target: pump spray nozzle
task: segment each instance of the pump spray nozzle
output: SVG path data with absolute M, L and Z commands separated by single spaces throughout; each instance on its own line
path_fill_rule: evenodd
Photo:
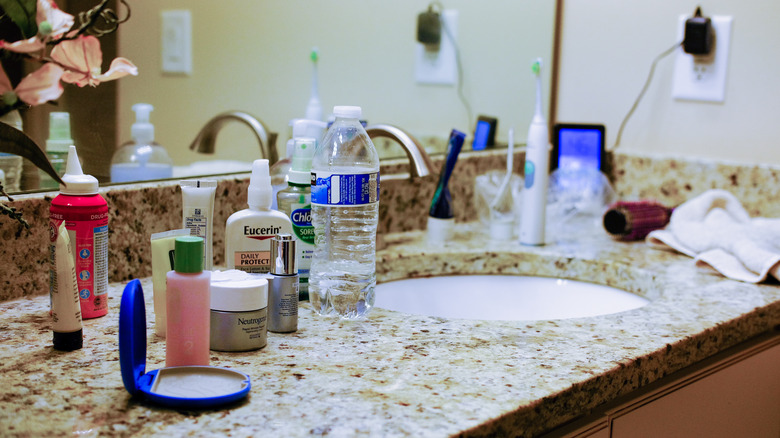
M 153 110 L 153 106 L 151 104 L 139 103 L 132 106 L 132 110 L 136 113 L 136 121 L 131 128 L 131 134 L 133 139 L 140 144 L 151 144 L 154 140 L 154 126 L 150 122 L 150 114 Z

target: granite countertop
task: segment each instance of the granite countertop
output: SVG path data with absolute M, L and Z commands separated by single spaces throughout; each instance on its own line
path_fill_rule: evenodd
M 510 243 L 487 244 L 475 232 L 477 224 L 459 225 L 456 239 L 446 247 L 432 248 L 424 244 L 422 231 L 386 235 L 387 248 L 378 253 L 378 278 L 380 282 L 411 275 L 420 276 L 447 273 L 528 273 L 579 279 L 620 287 L 651 299 L 646 307 L 612 315 L 549 321 L 494 321 L 460 320 L 410 315 L 375 308 L 366 321 L 348 322 L 316 316 L 305 303 L 300 312 L 299 331 L 291 334 L 269 334 L 266 348 L 248 353 L 211 353 L 211 365 L 237 369 L 251 375 L 253 388 L 247 400 L 220 410 L 178 412 L 131 398 L 122 385 L 117 351 L 117 322 L 122 283 L 111 284 L 109 315 L 84 322 L 84 348 L 71 353 L 52 350 L 47 296 L 36 296 L 0 303 L 0 425 L 3 435 L 110 435 L 179 436 L 183 435 L 356 436 L 536 435 L 573 419 L 606 402 L 780 325 L 780 288 L 776 284 L 756 285 L 728 280 L 675 253 L 647 248 L 643 243 L 617 243 L 601 233 L 531 249 Z M 153 334 L 151 279 L 142 279 L 147 304 L 148 346 L 147 371 L 164 366 L 164 341 Z

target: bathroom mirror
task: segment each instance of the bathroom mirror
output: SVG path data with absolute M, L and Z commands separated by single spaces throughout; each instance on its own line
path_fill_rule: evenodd
M 337 2 L 314 2 L 303 0 L 226 0 L 216 3 L 204 0 L 164 0 L 153 2 L 127 0 L 133 12 L 129 21 L 121 25 L 116 37 L 117 53 L 136 64 L 140 75 L 116 81 L 114 95 L 107 83 L 92 90 L 74 89 L 54 110 L 69 110 L 75 123 L 107 126 L 115 135 L 74 137 L 86 171 L 107 183 L 111 156 L 118 145 L 130 139 L 130 128 L 135 118 L 130 106 L 141 101 L 155 106 L 150 118 L 155 127 L 156 141 L 165 147 L 177 167 L 198 161 L 249 162 L 262 157 L 255 137 L 245 124 L 229 123 L 219 132 L 214 155 L 199 154 L 188 148 L 198 131 L 210 118 L 223 111 L 240 110 L 252 114 L 278 135 L 276 147 L 283 158 L 291 119 L 303 117 L 311 94 L 313 63 L 310 56 L 313 46 L 318 48 L 317 70 L 319 95 L 325 118 L 334 105 L 361 105 L 367 123 L 385 123 L 399 126 L 426 144 L 433 138 L 443 144 L 452 128 L 471 133 L 479 115 L 498 118 L 496 142 L 506 144 L 507 130 L 513 126 L 517 143 L 522 145 L 534 110 L 535 84 L 530 65 L 537 56 L 543 59 L 544 110 L 550 112 L 556 9 L 561 1 L 493 0 L 478 2 L 466 0 L 443 0 L 433 3 L 433 9 L 457 12 L 451 30 L 460 60 L 460 83 L 424 84 L 416 81 L 416 63 L 433 62 L 436 51 L 427 51 L 416 40 L 417 15 L 427 10 L 429 2 L 414 1 L 344 0 Z M 192 72 L 170 73 L 162 72 L 162 36 L 170 34 L 162 32 L 162 11 L 188 10 L 191 20 Z M 399 146 L 388 145 L 382 156 L 402 156 Z M 104 95 L 71 100 L 70 96 L 105 90 Z M 45 140 L 46 115 L 38 125 Z M 214 165 L 214 174 L 225 173 L 225 168 Z M 114 54 L 104 48 L 104 63 Z M 68 7 L 85 1 L 67 0 Z

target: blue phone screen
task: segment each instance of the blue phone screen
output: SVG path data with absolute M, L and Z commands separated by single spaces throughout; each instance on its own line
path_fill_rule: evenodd
M 472 150 L 484 150 L 487 146 L 487 142 L 490 131 L 490 123 L 486 121 L 479 120 L 477 124 L 472 145 Z
M 571 167 L 600 169 L 601 164 L 602 132 L 596 129 L 584 129 L 562 128 L 558 134 L 558 167 L 562 168 Z

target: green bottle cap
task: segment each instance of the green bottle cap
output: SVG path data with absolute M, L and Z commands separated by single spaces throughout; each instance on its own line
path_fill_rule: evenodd
M 197 236 L 184 236 L 175 238 L 175 249 L 174 268 L 177 273 L 199 273 L 203 271 L 204 261 L 204 239 Z

